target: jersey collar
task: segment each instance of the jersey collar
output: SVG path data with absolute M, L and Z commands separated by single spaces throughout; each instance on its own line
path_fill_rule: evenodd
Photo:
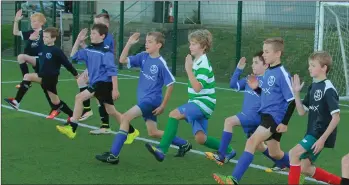
M 278 64 L 278 65 L 270 67 L 269 65 L 269 69 L 272 69 L 282 66 L 282 64 Z

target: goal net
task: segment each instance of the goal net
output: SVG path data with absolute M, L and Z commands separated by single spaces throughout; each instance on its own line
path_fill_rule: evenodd
M 340 95 L 340 99 L 349 100 L 349 33 L 349 2 L 318 2 L 316 19 L 315 38 L 314 50 L 317 51 L 323 50 L 329 52 L 333 59 L 333 63 L 332 68 L 329 74 L 329 77 Z

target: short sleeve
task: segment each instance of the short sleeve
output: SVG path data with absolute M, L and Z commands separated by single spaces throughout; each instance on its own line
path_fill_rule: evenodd
M 334 88 L 330 88 L 325 91 L 325 99 L 328 106 L 328 108 L 332 116 L 335 113 L 340 112 L 339 105 L 339 98 L 337 93 Z
M 170 71 L 165 61 L 163 61 L 163 65 L 160 66 L 162 66 L 161 69 L 161 74 L 163 78 L 164 82 L 165 85 L 168 86 L 174 83 L 175 82 L 175 78 L 174 77 Z
M 147 54 L 148 53 L 142 52 L 140 53 L 139 53 L 136 55 L 130 56 L 128 57 L 128 61 L 127 66 L 128 68 L 139 67 L 141 68 L 143 64 L 142 65 L 142 60 L 144 59 Z
M 291 79 L 289 75 L 287 73 L 283 72 L 283 74 L 281 76 L 280 81 L 280 85 L 283 96 L 286 101 L 289 102 L 295 99 L 294 98 L 294 97 L 291 84 Z

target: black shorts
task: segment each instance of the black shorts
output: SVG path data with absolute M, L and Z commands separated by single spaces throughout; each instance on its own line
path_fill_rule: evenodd
M 88 90 L 91 93 L 95 93 L 94 96 L 98 99 L 100 103 L 106 103 L 112 105 L 114 105 L 114 102 L 112 97 L 112 93 L 113 87 L 112 82 L 98 82 L 93 85 L 88 87 L 87 91 Z
M 43 90 L 46 90 L 51 92 L 57 95 L 57 88 L 58 80 L 58 76 L 38 76 L 42 78 L 42 81 L 41 86 Z
M 276 130 L 277 126 L 278 126 L 276 122 L 274 121 L 273 117 L 269 114 L 261 114 L 261 122 L 260 126 L 262 126 L 267 129 L 269 129 L 269 127 L 272 134 L 271 137 L 270 137 L 266 140 L 270 140 L 273 139 L 279 142 L 280 142 L 282 134 L 283 133 L 278 133 Z

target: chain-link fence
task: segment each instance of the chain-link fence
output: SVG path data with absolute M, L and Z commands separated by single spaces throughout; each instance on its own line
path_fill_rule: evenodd
M 192 31 L 199 28 L 208 29 L 213 35 L 213 48 L 208 54 L 218 81 L 229 81 L 230 76 L 235 68 L 238 56 L 245 56 L 251 65 L 252 55 L 262 49 L 263 40 L 270 37 L 282 37 L 285 42 L 285 52 L 281 60 L 291 74 L 298 73 L 309 84 L 312 80 L 309 76 L 307 58 L 314 50 L 316 22 L 317 16 L 317 2 L 301 1 L 242 1 L 242 9 L 240 13 L 238 2 L 223 0 L 221 1 L 181 1 L 177 2 L 171 1 L 158 2 L 144 1 L 127 1 L 123 2 L 107 1 L 101 1 L 73 2 L 73 14 L 65 14 L 62 22 L 65 32 L 64 46 L 66 52 L 70 51 L 74 38 L 81 29 L 92 25 L 94 15 L 104 9 L 108 11 L 111 17 L 110 31 L 116 39 L 116 51 L 120 51 L 119 46 L 124 46 L 129 36 L 134 32 L 141 32 L 141 38 L 140 43 L 132 48 L 131 54 L 144 50 L 145 36 L 147 32 L 156 30 L 163 32 L 166 38 L 166 43 L 161 52 L 170 67 L 175 69 L 177 76 L 185 76 L 184 63 L 185 56 L 189 53 L 187 35 Z M 2 2 L 2 28 L 3 52 L 14 46 L 12 35 L 12 22 L 15 11 L 15 2 Z M 236 31 L 239 24 L 238 17 L 239 13 L 242 18 L 240 31 Z M 247 66 L 245 74 L 251 73 L 251 67 Z M 241 35 L 241 45 L 236 41 Z M 337 74 L 335 70 L 331 73 L 332 76 Z M 344 84 L 334 84 L 339 87 Z M 12 16 L 12 18 L 6 19 L 3 18 Z M 119 32 L 123 33 L 121 37 Z M 338 68 L 336 70 L 344 70 Z

